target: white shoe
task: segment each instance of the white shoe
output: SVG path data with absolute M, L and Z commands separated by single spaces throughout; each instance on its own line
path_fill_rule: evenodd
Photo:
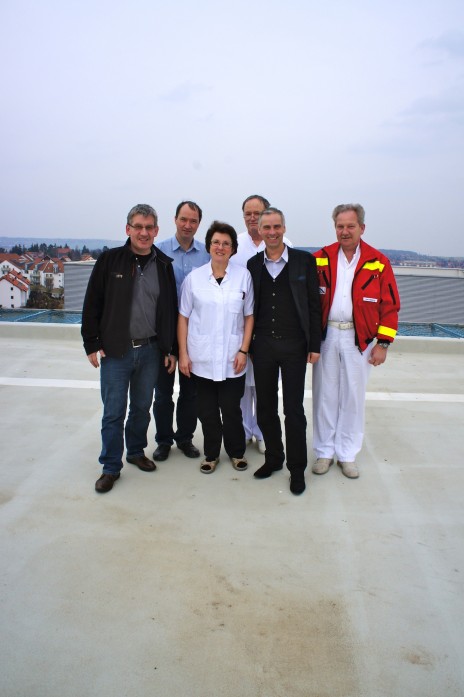
M 359 471 L 357 465 L 353 462 L 342 462 L 338 461 L 338 466 L 342 468 L 342 473 L 348 478 L 352 478 L 354 479 L 359 477 Z
M 265 443 L 263 439 L 259 440 L 257 438 L 257 446 L 258 450 L 261 454 L 265 454 L 265 449 L 266 451 L 265 444 Z
M 333 463 L 333 458 L 318 458 L 316 462 L 312 468 L 312 472 L 319 475 L 325 474 Z

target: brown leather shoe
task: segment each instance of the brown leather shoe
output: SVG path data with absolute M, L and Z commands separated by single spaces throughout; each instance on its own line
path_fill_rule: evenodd
M 103 473 L 100 477 L 95 484 L 95 490 L 99 493 L 106 493 L 110 491 L 113 487 L 115 481 L 120 478 L 120 474 L 112 475 L 113 474 Z
M 139 456 L 131 457 L 127 457 L 126 459 L 129 463 L 137 466 L 141 470 L 147 472 L 151 472 L 157 469 L 156 465 L 153 461 L 148 459 L 144 454 Z

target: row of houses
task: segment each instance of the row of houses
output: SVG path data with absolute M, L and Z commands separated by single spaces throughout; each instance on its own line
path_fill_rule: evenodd
M 22 254 L 0 253 L 0 306 L 7 308 L 19 308 L 25 306 L 29 297 L 31 288 L 40 286 L 53 295 L 60 296 L 64 291 L 64 265 L 71 260 L 65 253 L 61 256 L 52 258 L 40 252 L 26 252 Z M 90 255 L 84 255 L 83 261 L 94 261 Z M 56 253 L 66 252 L 66 247 L 62 250 L 58 249 Z

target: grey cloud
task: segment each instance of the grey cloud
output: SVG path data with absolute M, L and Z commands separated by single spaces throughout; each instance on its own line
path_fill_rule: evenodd
M 461 83 L 454 88 L 437 95 L 426 96 L 416 99 L 409 107 L 399 114 L 399 121 L 405 120 L 416 119 L 428 120 L 439 119 L 446 116 L 450 117 L 454 120 L 460 120 L 464 115 L 464 94 Z
M 353 152 L 386 154 L 402 159 L 427 157 L 433 152 L 462 150 L 464 125 L 464 91 L 461 83 L 456 83 L 455 87 L 434 95 L 418 97 L 406 108 L 398 112 L 395 117 L 378 125 L 377 135 L 356 144 L 353 148 Z
M 428 49 L 439 52 L 443 55 L 450 58 L 464 58 L 464 33 L 456 30 L 446 32 L 437 37 L 426 39 L 419 44 L 419 49 Z
M 186 82 L 179 84 L 172 89 L 166 92 L 160 94 L 160 100 L 167 102 L 174 102 L 174 103 L 191 101 L 190 100 L 200 93 L 212 91 L 212 88 L 206 85 L 200 84 L 193 84 L 189 82 Z

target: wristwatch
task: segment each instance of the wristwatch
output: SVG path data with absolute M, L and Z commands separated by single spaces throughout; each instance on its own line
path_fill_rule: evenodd
M 377 341 L 377 345 L 384 349 L 388 349 L 390 345 L 390 342 L 386 341 Z

